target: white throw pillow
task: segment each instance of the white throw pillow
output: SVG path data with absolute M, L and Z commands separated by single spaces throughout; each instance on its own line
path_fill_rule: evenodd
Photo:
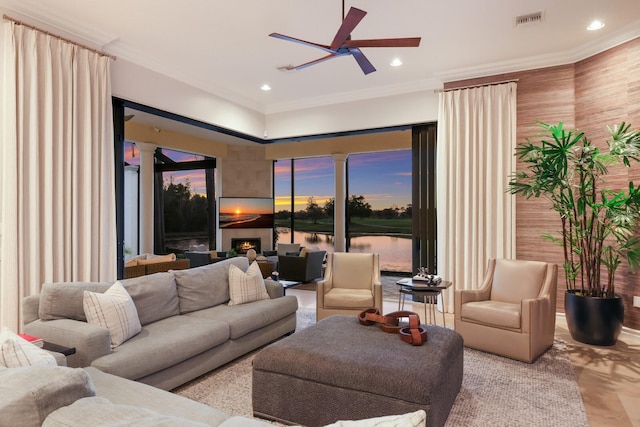
M 401 415 L 393 415 L 359 420 L 349 421 L 339 421 L 324 427 L 401 427 L 422 427 L 426 426 L 426 413 L 423 409 L 418 411 Z
M 84 291 L 83 305 L 85 315 L 88 323 L 97 325 L 108 329 L 111 337 L 111 347 L 114 348 L 123 343 L 140 332 L 142 328 L 134 302 L 122 284 L 118 280 L 104 293 L 97 293 L 88 291 Z
M 261 271 L 256 261 L 254 261 L 247 270 L 246 273 L 236 266 L 231 264 L 229 270 L 229 282 L 230 300 L 228 305 L 236 305 L 269 298 Z
M 40 365 L 43 366 L 58 366 L 55 357 L 50 353 L 27 341 L 5 327 L 0 331 L 0 366 L 11 368 Z

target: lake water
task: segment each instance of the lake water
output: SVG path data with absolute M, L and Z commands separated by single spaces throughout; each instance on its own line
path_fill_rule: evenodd
M 378 253 L 380 257 L 380 267 L 382 271 L 401 272 L 411 272 L 411 239 L 398 237 L 379 235 L 381 236 L 361 236 L 352 238 L 349 252 L 363 252 Z M 323 234 L 294 231 L 294 242 L 307 247 L 317 247 L 328 252 L 334 252 L 333 236 Z M 167 239 L 166 246 L 183 250 L 188 250 L 190 245 L 207 244 L 208 239 Z M 290 228 L 278 228 L 280 242 L 290 242 Z
M 380 256 L 380 268 L 385 271 L 400 272 L 411 272 L 411 246 L 412 240 L 408 238 L 380 235 L 381 236 L 359 236 L 351 239 L 349 250 L 351 252 L 363 252 L 378 253 Z M 294 242 L 299 243 L 303 246 L 314 246 L 329 252 L 334 252 L 333 236 L 321 234 L 294 231 Z M 280 242 L 289 242 L 291 230 L 287 228 L 278 228 Z

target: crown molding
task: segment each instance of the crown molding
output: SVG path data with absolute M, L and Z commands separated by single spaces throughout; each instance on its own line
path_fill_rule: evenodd
M 104 47 L 118 39 L 119 36 L 101 31 L 67 19 L 58 13 L 56 9 L 39 4 L 38 7 L 45 10 L 47 13 L 38 13 L 27 7 L 29 1 L 6 0 L 0 1 L 0 6 L 5 7 L 9 15 L 16 14 L 14 18 L 22 20 L 39 28 L 53 33 L 58 31 L 60 36 L 69 36 L 80 43 L 95 47 L 110 54 Z
M 477 78 L 548 67 L 570 64 L 575 63 L 634 39 L 640 37 L 640 19 L 634 23 L 624 27 L 613 33 L 609 37 L 596 40 L 584 44 L 574 49 L 560 52 L 486 64 L 482 65 L 438 72 L 434 73 L 435 77 L 443 82 L 447 82 Z

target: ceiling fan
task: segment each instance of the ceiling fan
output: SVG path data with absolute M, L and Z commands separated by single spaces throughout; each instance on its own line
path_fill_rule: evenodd
M 342 11 L 343 21 L 334 38 L 330 45 L 325 45 L 311 42 L 277 33 L 272 33 L 268 35 L 272 37 L 313 47 L 325 51 L 327 55 L 312 61 L 296 66 L 287 66 L 283 69 L 292 70 L 300 70 L 327 60 L 343 56 L 352 55 L 362 70 L 365 75 L 372 73 L 377 70 L 370 61 L 369 61 L 361 50 L 361 48 L 377 47 L 418 47 L 421 41 L 421 37 L 356 40 L 351 40 L 351 33 L 364 17 L 368 13 L 352 6 L 346 16 L 344 16 L 344 0 L 342 1 Z

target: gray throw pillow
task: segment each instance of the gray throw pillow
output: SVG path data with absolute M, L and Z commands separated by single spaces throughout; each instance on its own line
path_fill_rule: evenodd
M 247 257 L 233 257 L 219 262 L 185 270 L 179 270 L 173 271 L 176 281 L 181 313 L 187 313 L 227 303 L 230 299 L 229 286 L 229 269 L 230 265 L 234 265 L 244 271 L 248 270 L 249 265 Z
M 10 368 L 0 370 L 0 426 L 40 426 L 48 415 L 59 408 L 69 405 L 79 399 L 96 395 L 90 376 L 84 370 L 77 368 L 36 366 L 30 367 Z

